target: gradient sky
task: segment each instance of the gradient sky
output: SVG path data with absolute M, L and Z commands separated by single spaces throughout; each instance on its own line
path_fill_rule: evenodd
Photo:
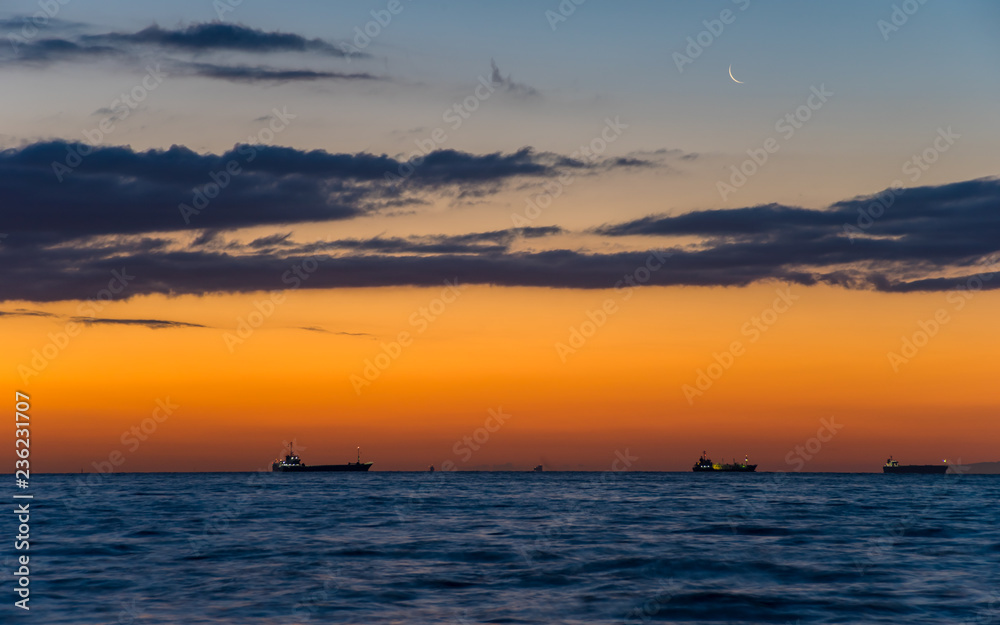
M 562 20 L 559 2 L 410 2 L 385 21 L 388 2 L 243 2 L 222 14 L 210 1 L 153 2 L 70 2 L 34 28 L 35 1 L 0 6 L 0 300 L 0 366 L 9 387 L 32 396 L 36 471 L 88 471 L 120 451 L 120 471 L 259 469 L 293 438 L 309 464 L 352 459 L 358 445 L 380 470 L 415 470 L 450 462 L 461 469 L 528 468 L 607 470 L 626 452 L 638 470 L 686 470 L 703 449 L 716 459 L 749 456 L 765 470 L 877 470 L 888 454 L 912 463 L 997 461 L 996 370 L 1000 235 L 997 3 L 957 2 L 585 2 Z M 138 93 L 142 101 L 123 105 L 121 93 Z

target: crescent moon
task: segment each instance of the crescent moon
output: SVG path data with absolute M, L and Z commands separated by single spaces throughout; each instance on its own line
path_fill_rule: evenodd
M 735 78 L 732 73 L 731 64 L 729 67 L 729 74 L 732 79 L 733 80 L 737 83 L 741 84 L 745 84 L 743 82 L 736 79 Z

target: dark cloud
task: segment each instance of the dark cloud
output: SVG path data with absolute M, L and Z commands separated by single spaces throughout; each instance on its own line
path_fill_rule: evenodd
M 125 319 L 99 318 L 80 316 L 68 316 L 42 311 L 23 309 L 16 309 L 12 311 L 0 311 L 0 317 L 39 317 L 63 319 L 88 325 L 121 325 L 146 327 L 152 329 L 177 328 L 205 328 L 209 326 L 184 322 L 152 319 Z
M 457 278 L 461 283 L 532 286 L 560 286 L 578 288 L 597 288 L 610 287 L 645 262 L 647 254 L 590 255 L 565 251 L 525 254 L 402 256 L 370 254 L 335 257 L 316 255 L 305 256 L 249 255 L 214 252 L 171 252 L 139 254 L 109 258 L 76 250 L 76 253 L 55 253 L 30 260 L 22 256 L 0 253 L 0 260 L 12 270 L 0 275 L 0 293 L 4 299 L 43 301 L 93 298 L 96 290 L 106 283 L 111 270 L 119 270 L 135 277 L 120 297 L 157 293 L 176 295 L 222 292 L 244 292 L 288 288 L 293 266 L 301 266 L 309 257 L 320 265 L 302 284 L 303 288 L 331 288 L 412 285 L 417 286 L 440 286 L 445 279 Z M 684 281 L 684 276 L 675 276 L 675 280 Z
M 847 223 L 851 216 L 835 211 L 817 211 L 772 204 L 745 208 L 696 211 L 676 216 L 651 216 L 629 222 L 597 228 L 595 232 L 608 236 L 643 235 L 672 236 L 687 236 L 691 235 L 712 237 L 769 234 L 812 227 L 830 227 Z
M 330 288 L 396 286 L 439 286 L 446 278 L 465 284 L 589 289 L 623 287 L 649 267 L 659 267 L 650 273 L 646 285 L 675 286 L 746 286 L 763 280 L 806 285 L 822 283 L 890 292 L 960 288 L 996 288 L 1000 282 L 990 278 L 1000 265 L 981 268 L 966 267 L 964 277 L 929 281 L 921 278 L 905 280 L 897 276 L 913 275 L 912 269 L 893 263 L 860 262 L 850 269 L 827 269 L 801 266 L 773 256 L 734 249 L 691 251 L 673 250 L 669 252 L 627 252 L 612 254 L 591 254 L 566 250 L 526 253 L 491 251 L 482 254 L 392 255 L 381 253 L 355 253 L 344 256 L 256 254 L 252 255 L 211 252 L 172 252 L 137 254 L 111 259 L 77 254 L 70 265 L 64 257 L 30 261 L 19 255 L 1 259 L 13 270 L 0 275 L 0 291 L 6 299 L 41 301 L 90 298 L 115 267 L 136 277 L 122 297 L 156 293 L 172 295 L 241 292 L 289 288 L 293 268 L 314 260 L 318 266 L 301 288 Z M 967 275 L 984 274 L 984 281 L 971 285 Z
M 895 292 L 945 290 L 964 287 L 971 275 L 996 271 L 992 259 L 1000 250 L 1000 179 L 987 178 L 932 187 L 889 189 L 875 195 L 854 197 L 821 210 L 775 205 L 699 211 L 676 216 L 652 216 L 625 223 L 600 227 L 593 231 L 604 236 L 695 237 L 703 241 L 698 250 L 680 252 L 671 263 L 685 262 L 712 264 L 766 277 L 777 268 L 806 270 L 815 280 L 852 288 L 867 288 Z M 958 273 L 958 277 L 928 276 L 935 273 Z M 998 288 L 1000 280 L 986 284 L 986 288 Z
M 493 254 L 507 252 L 513 242 L 520 237 L 529 238 L 539 238 L 563 232 L 559 227 L 533 227 L 519 230 L 507 230 L 457 235 L 418 235 L 407 237 L 377 237 L 365 239 L 347 239 L 303 245 L 296 248 L 299 252 L 308 253 L 329 252 L 333 250 L 350 250 L 363 253 L 400 254 Z
M 301 288 L 441 285 L 446 278 L 470 284 L 567 288 L 612 288 L 649 263 L 660 267 L 650 273 L 646 285 L 743 286 L 762 281 L 831 285 L 888 292 L 936 291 L 969 286 L 970 277 L 983 288 L 998 288 L 993 258 L 1000 256 L 1000 180 L 991 178 L 856 197 L 819 209 L 771 205 L 654 216 L 596 228 L 589 233 L 611 242 L 627 236 L 664 252 L 591 253 L 581 250 L 551 249 L 553 237 L 569 234 L 556 227 L 443 235 L 385 236 L 313 242 L 295 242 L 287 228 L 242 244 L 221 235 L 236 228 L 344 219 L 369 214 L 388 204 L 425 201 L 432 194 L 470 187 L 491 189 L 508 181 L 537 182 L 571 171 L 610 167 L 526 149 L 514 153 L 478 155 L 446 150 L 427 155 L 399 185 L 387 183 L 384 176 L 405 163 L 385 155 L 345 154 L 256 146 L 252 161 L 237 148 L 222 155 L 198 154 L 181 147 L 143 152 L 117 147 L 97 148 L 60 184 L 51 173 L 51 162 L 73 146 L 53 142 L 0 152 L 0 217 L 9 236 L 0 249 L 0 300 L 38 301 L 94 298 L 116 271 L 135 277 L 118 297 L 152 294 L 180 295 L 284 289 L 293 284 L 291 269 L 309 259 L 320 264 Z M 188 226 L 176 207 L 235 159 L 243 168 Z M 525 252 L 516 241 L 545 241 L 548 251 Z M 170 231 L 189 231 L 192 239 L 153 234 Z
M 469 254 L 500 253 L 508 251 L 516 240 L 541 238 L 564 232 L 560 227 L 527 227 L 519 230 L 505 230 L 455 235 L 413 235 L 405 237 L 388 237 L 356 238 L 300 244 L 291 239 L 291 232 L 275 234 L 257 238 L 246 244 L 223 240 L 219 231 L 208 231 L 201 234 L 190 246 L 195 247 L 212 245 L 217 249 L 229 250 L 235 253 L 246 252 L 257 253 L 262 250 L 292 254 L 321 254 L 326 255 L 336 252 L 349 251 L 367 254 Z
M 42 311 L 23 309 L 16 309 L 12 311 L 4 311 L 0 310 L 0 317 L 59 317 L 59 315 L 52 313 Z
M 490 81 L 494 87 L 499 87 L 503 91 L 521 97 L 536 97 L 540 96 L 538 90 L 531 86 L 513 81 L 511 75 L 503 75 L 494 59 L 490 59 L 491 71 Z
M 136 326 L 145 327 L 151 329 L 180 328 L 205 328 L 210 327 L 202 325 L 184 322 L 150 319 L 120 319 L 104 318 L 82 317 L 73 317 L 72 321 L 83 323 L 87 325 L 113 325 Z
M 60 62 L 91 62 L 101 59 L 113 59 L 142 67 L 153 58 L 170 69 L 172 75 L 195 76 L 237 82 L 275 82 L 334 80 L 382 80 L 366 72 L 343 72 L 325 68 L 273 67 L 252 63 L 223 64 L 206 60 L 205 56 L 216 52 L 251 55 L 259 59 L 264 54 L 296 53 L 322 57 L 369 57 L 361 52 L 345 52 L 345 47 L 317 38 L 309 39 L 293 33 L 270 32 L 241 25 L 220 23 L 199 23 L 172 30 L 155 25 L 133 33 L 80 34 L 76 24 L 53 21 L 43 36 L 23 37 L 13 34 L 9 46 L 0 46 L 0 65 L 47 65 Z M 16 20 L 5 20 L 12 28 L 19 29 L 23 24 Z
M 62 32 L 78 30 L 86 26 L 82 23 L 60 19 L 55 17 L 49 17 L 39 25 L 40 20 L 36 20 L 32 16 L 25 15 L 6 18 L 0 18 L 0 29 L 11 32 L 4 32 L 9 37 L 13 36 L 16 40 L 33 37 L 46 30 L 53 30 Z
M 311 326 L 301 326 L 296 329 L 308 331 L 342 336 L 365 337 L 374 337 L 374 335 L 367 333 L 358 333 L 341 331 L 337 332 L 331 331 L 321 327 Z
M 77 61 L 86 62 L 104 58 L 114 58 L 123 59 L 129 57 L 125 52 L 117 48 L 109 46 L 80 44 L 63 38 L 44 38 L 28 40 L 20 44 L 0 47 L 0 62 L 10 64 L 17 62 L 32 65 L 44 65 L 61 61 Z
M 174 71 L 188 75 L 238 82 L 294 82 L 328 80 L 359 80 L 372 81 L 383 79 L 368 73 L 351 73 L 298 69 L 280 69 L 258 66 L 236 65 L 222 65 L 199 62 L 174 63 Z
M 199 154 L 183 147 L 137 152 L 127 147 L 91 147 L 87 145 L 54 141 L 0 151 L 0 217 L 10 238 L 8 245 L 27 245 L 101 234 L 136 234 L 191 229 L 218 229 L 340 220 L 371 213 L 387 206 L 415 205 L 423 201 L 424 195 L 456 188 L 490 187 L 520 178 L 543 179 L 568 169 L 600 167 L 552 154 L 523 149 L 513 153 L 476 155 L 452 150 L 435 151 L 413 165 L 385 155 L 329 153 L 321 150 L 305 151 L 265 145 L 239 145 L 224 154 Z M 390 173 L 401 182 L 386 182 Z M 406 179 L 399 177 L 400 172 L 411 174 Z
M 250 247 L 257 248 L 264 248 L 285 245 L 291 235 L 291 232 L 283 234 L 276 234 L 258 238 L 250 243 Z
M 861 196 L 840 202 L 821 210 L 775 205 L 767 205 L 732 209 L 699 211 L 675 216 L 652 216 L 630 222 L 600 227 L 594 232 L 608 236 L 639 235 L 661 237 L 696 236 L 707 240 L 710 254 L 738 254 L 750 260 L 760 258 L 770 262 L 824 265 L 864 262 L 921 262 L 936 266 L 969 264 L 998 250 L 1000 241 L 1000 179 L 987 178 L 933 187 L 886 190 L 873 196 Z
M 155 24 L 140 31 L 132 33 L 114 33 L 86 36 L 84 40 L 108 43 L 156 46 L 194 52 L 223 51 L 236 51 L 250 53 L 292 52 L 305 53 L 310 52 L 339 57 L 348 56 L 341 47 L 321 39 L 309 39 L 293 33 L 269 32 L 241 25 L 214 22 L 192 24 L 184 28 L 172 30 L 162 28 Z

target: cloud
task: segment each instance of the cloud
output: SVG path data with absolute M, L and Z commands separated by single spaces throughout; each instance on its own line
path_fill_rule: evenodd
M 1000 238 L 1000 178 L 986 178 L 938 186 L 903 189 L 888 189 L 876 195 L 860 196 L 836 203 L 825 209 L 808 209 L 774 204 L 731 209 L 697 211 L 675 216 L 651 216 L 629 222 L 599 227 L 593 231 L 604 236 L 703 237 L 714 255 L 736 251 L 748 257 L 774 258 L 786 263 L 829 265 L 861 261 L 884 262 L 924 262 L 936 265 L 961 264 L 997 251 Z
M 335 335 L 361 337 L 374 337 L 374 335 L 367 333 L 343 332 L 345 331 L 334 332 L 321 327 L 311 326 L 301 326 L 295 329 Z
M 150 319 L 123 319 L 80 317 L 73 317 L 72 321 L 83 323 L 87 325 L 114 325 L 137 326 L 145 327 L 151 329 L 180 328 L 205 328 L 210 327 L 204 325 L 184 322 Z
M 225 51 L 236 51 L 250 53 L 292 52 L 303 53 L 316 53 L 344 58 L 347 54 L 341 47 L 321 39 L 309 39 L 293 33 L 269 32 L 242 25 L 214 22 L 210 23 L 196 23 L 174 30 L 164 29 L 155 24 L 137 32 L 131 33 L 113 33 L 85 36 L 84 40 L 106 43 L 154 46 L 192 52 Z
M 595 232 L 608 236 L 645 235 L 656 236 L 687 236 L 692 235 L 713 237 L 770 234 L 792 230 L 800 232 L 805 228 L 838 226 L 849 222 L 851 215 L 840 212 L 811 210 L 773 204 L 735 209 L 704 210 L 676 216 L 650 216 L 629 222 L 595 228 Z
M 50 141 L 0 151 L 0 218 L 10 236 L 5 245 L 33 245 L 102 234 L 134 234 L 199 229 L 220 230 L 259 225 L 273 225 L 343 220 L 376 212 L 388 206 L 419 205 L 430 194 L 481 187 L 496 191 L 496 185 L 519 179 L 543 180 L 568 170 L 599 170 L 606 165 L 584 163 L 551 153 L 537 153 L 527 148 L 511 153 L 473 154 L 452 150 L 436 150 L 411 167 L 412 173 L 400 183 L 386 182 L 387 175 L 397 176 L 409 163 L 388 156 L 365 153 L 341 154 L 263 145 L 238 145 L 223 154 L 200 154 L 181 146 L 139 152 L 127 147 L 93 147 L 84 144 Z M 87 154 L 79 163 L 70 155 Z M 198 212 L 184 211 L 181 204 Z M 72 171 L 65 163 L 77 164 Z M 238 174 L 227 173 L 236 166 Z
M 417 235 L 406 237 L 377 237 L 365 239 L 345 239 L 297 246 L 294 251 L 301 253 L 318 253 L 336 250 L 348 250 L 364 253 L 399 254 L 456 254 L 469 254 L 502 253 L 509 250 L 513 242 L 520 238 L 533 239 L 558 234 L 564 232 L 560 227 L 526 227 L 519 230 L 504 230 L 456 235 Z
M 110 59 L 140 67 L 153 59 L 171 69 L 172 75 L 195 76 L 237 82 L 276 82 L 334 80 L 383 80 L 377 76 L 364 72 L 342 72 L 324 68 L 272 67 L 256 63 L 236 62 L 224 64 L 204 58 L 220 52 L 228 58 L 234 55 L 258 59 L 263 55 L 278 55 L 291 53 L 319 58 L 369 57 L 361 52 L 345 52 L 345 47 L 317 38 L 309 39 L 293 33 L 270 32 L 241 25 L 220 23 L 197 23 L 173 30 L 154 25 L 133 33 L 80 34 L 78 25 L 67 22 L 52 21 L 43 36 L 12 39 L 11 45 L 0 47 L 0 65 L 11 66 L 21 64 L 37 67 L 62 62 L 91 62 L 102 59 Z M 6 20 L 11 24 L 21 24 L 16 20 Z
M 276 82 L 295 82 L 325 80 L 352 80 L 375 81 L 383 79 L 366 72 L 354 73 L 349 73 L 300 69 L 281 69 L 259 66 L 235 65 L 222 65 L 207 63 L 184 62 L 173 64 L 174 71 L 190 76 L 196 76 L 238 82 Z
M 531 86 L 513 81 L 511 75 L 504 76 L 501 72 L 495 60 L 491 58 L 491 74 L 490 81 L 493 86 L 501 88 L 505 92 L 522 97 L 537 97 L 541 95 L 538 90 Z
M 75 31 L 85 27 L 83 23 L 65 20 L 54 17 L 49 17 L 39 26 L 40 21 L 29 15 L 22 15 L 9 18 L 0 18 L 0 30 L 4 30 L 7 35 L 16 38 L 29 38 L 47 30 L 53 30 L 63 32 Z
M 264 248 L 285 245 L 291 235 L 291 232 L 281 234 L 276 234 L 258 238 L 251 242 L 248 246 L 255 248 Z
M 43 311 L 23 309 L 16 309 L 12 311 L 4 311 L 0 310 L 0 317 L 59 317 L 59 315 Z
M 612 237 L 629 236 L 655 237 L 660 240 L 671 237 L 696 237 L 703 241 L 697 249 L 680 251 L 673 262 L 688 262 L 706 266 L 716 265 L 763 278 L 778 268 L 808 273 L 812 280 L 854 288 L 869 288 L 890 292 L 937 291 L 963 287 L 973 275 L 996 272 L 994 258 L 1000 251 L 1000 178 L 986 178 L 932 187 L 889 189 L 874 195 L 859 196 L 820 210 L 771 204 L 744 208 L 698 211 L 676 216 L 651 216 L 620 224 L 607 225 L 592 230 L 596 234 Z M 986 284 L 986 288 L 998 288 L 999 282 Z
M 175 328 L 206 328 L 210 326 L 185 322 L 151 319 L 127 319 L 99 318 L 80 316 L 68 316 L 42 311 L 23 309 L 16 309 L 12 311 L 0 311 L 0 317 L 39 317 L 63 319 L 88 325 L 115 325 L 138 326 L 154 329 Z
M 89 62 L 104 58 L 127 59 L 128 55 L 123 51 L 115 47 L 99 45 L 87 45 L 60 38 L 43 38 L 28 41 L 14 45 L 0 47 L 0 63 L 7 64 L 23 63 L 30 65 L 45 65 L 62 61 L 70 61 Z
M 287 288 L 291 268 L 309 259 L 320 264 L 302 288 L 436 286 L 451 278 L 465 284 L 592 289 L 615 287 L 648 263 L 658 266 L 646 284 L 665 286 L 744 286 L 763 281 L 830 285 L 887 292 L 940 291 L 967 286 L 974 275 L 989 290 L 1000 285 L 992 276 L 1000 250 L 1000 179 L 988 178 L 853 197 L 819 210 L 774 204 L 649 217 L 594 228 L 584 234 L 604 240 L 597 249 L 626 244 L 631 251 L 611 252 L 551 248 L 574 234 L 556 226 L 463 233 L 296 241 L 287 226 L 244 243 L 221 235 L 237 228 L 340 220 L 372 214 L 388 204 L 416 203 L 462 188 L 493 190 L 498 183 L 543 181 L 570 171 L 602 171 L 615 163 L 583 163 L 562 155 L 529 150 L 479 155 L 447 150 L 430 153 L 401 185 L 385 183 L 385 174 L 403 163 L 387 155 L 343 154 L 256 145 L 252 161 L 237 148 L 224 154 L 198 154 L 182 147 L 142 152 L 120 147 L 96 148 L 63 183 L 56 182 L 49 168 L 71 145 L 51 142 L 0 152 L 0 217 L 10 235 L 0 250 L 0 300 L 47 301 L 94 298 L 114 270 L 134 276 L 123 295 L 234 293 Z M 235 158 L 242 167 L 190 226 L 178 215 L 177 207 Z M 518 242 L 537 241 L 544 251 L 526 251 Z

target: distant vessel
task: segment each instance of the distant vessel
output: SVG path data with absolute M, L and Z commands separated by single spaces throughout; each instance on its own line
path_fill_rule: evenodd
M 755 472 L 757 465 L 748 463 L 748 458 L 747 456 L 742 464 L 733 463 L 729 464 L 720 464 L 714 463 L 707 456 L 707 452 L 703 452 L 702 456 L 694 465 L 692 469 L 695 472 Z
M 532 472 L 543 472 L 543 465 L 537 465 L 537 466 L 533 468 Z
M 948 468 L 948 464 L 934 465 L 901 465 L 890 456 L 883 467 L 883 473 L 904 474 L 943 474 L 947 472 Z
M 279 459 L 273 462 L 272 467 L 272 472 L 332 472 L 355 471 L 368 471 L 374 462 L 369 462 L 361 463 L 360 458 L 360 448 L 358 448 L 358 453 L 357 462 L 337 465 L 318 465 L 310 466 L 303 463 L 299 457 L 294 454 L 292 444 L 289 444 L 289 452 L 283 460 Z

